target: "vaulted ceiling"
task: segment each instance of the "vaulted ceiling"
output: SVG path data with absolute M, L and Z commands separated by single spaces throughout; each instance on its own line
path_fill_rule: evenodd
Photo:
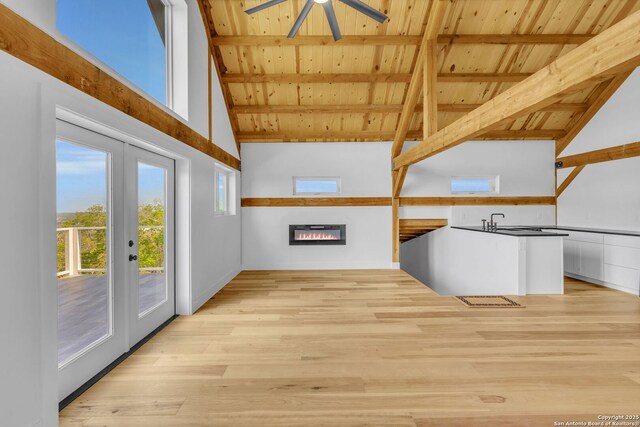
M 250 16 L 242 12 L 267 0 L 204 0 L 213 34 L 212 41 L 236 135 L 240 142 L 281 141 L 384 141 L 393 140 L 432 4 L 431 0 L 363 0 L 391 18 L 382 25 L 334 0 L 337 16 L 344 38 L 334 43 L 322 7 L 314 7 L 294 40 L 285 38 L 306 0 L 290 0 Z M 442 128 L 515 84 L 608 27 L 640 9 L 640 0 L 451 0 L 448 4 L 438 38 L 438 127 Z M 565 98 L 562 102 L 516 120 L 482 136 L 488 139 L 557 139 L 563 137 L 589 108 L 611 92 L 610 82 L 603 82 Z M 422 112 L 418 104 L 407 134 L 407 140 L 422 139 Z

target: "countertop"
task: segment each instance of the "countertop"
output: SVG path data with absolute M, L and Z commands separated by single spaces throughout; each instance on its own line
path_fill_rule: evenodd
M 596 228 L 581 227 L 577 227 L 557 225 L 551 226 L 532 226 L 536 228 L 558 230 L 571 231 L 593 233 L 605 234 L 620 235 L 629 236 L 640 237 L 640 232 L 635 231 L 623 230 L 602 229 Z
M 570 231 L 592 233 L 640 237 L 640 232 L 627 230 L 619 230 L 569 226 L 555 225 L 533 226 L 522 225 L 518 226 L 499 226 L 498 232 L 483 230 L 481 226 L 452 226 L 451 228 L 505 235 L 525 237 L 564 236 L 568 236 L 568 234 L 562 233 L 557 233 L 541 230 L 549 230 Z
M 559 237 L 568 236 L 568 234 L 555 233 L 542 231 L 538 230 L 542 227 L 532 226 L 509 226 L 499 227 L 497 231 L 491 231 L 485 230 L 480 226 L 453 226 L 450 228 L 457 229 L 494 234 L 518 237 Z

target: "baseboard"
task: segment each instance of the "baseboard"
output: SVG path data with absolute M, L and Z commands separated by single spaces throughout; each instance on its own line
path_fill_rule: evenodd
M 619 291 L 631 294 L 632 295 L 638 296 L 639 291 L 636 289 L 625 287 L 607 282 L 598 280 L 575 274 L 565 272 L 564 275 L 568 277 L 583 281 L 594 284 L 613 289 Z
M 242 271 L 242 268 L 237 268 L 224 275 L 216 282 L 204 291 L 202 292 L 194 299 L 192 307 L 193 313 L 194 313 L 217 293 L 232 280 Z

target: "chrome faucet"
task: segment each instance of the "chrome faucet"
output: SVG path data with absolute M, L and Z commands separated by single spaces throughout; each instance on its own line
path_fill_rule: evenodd
M 498 223 L 494 222 L 494 216 L 500 216 L 505 219 L 505 215 L 502 213 L 492 213 L 490 218 L 489 227 L 489 231 L 496 231 L 497 229 L 497 224 Z

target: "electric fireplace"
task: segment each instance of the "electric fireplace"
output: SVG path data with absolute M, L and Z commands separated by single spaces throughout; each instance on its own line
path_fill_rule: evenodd
M 326 224 L 324 225 L 289 225 L 289 245 L 346 245 L 346 225 L 336 225 Z

